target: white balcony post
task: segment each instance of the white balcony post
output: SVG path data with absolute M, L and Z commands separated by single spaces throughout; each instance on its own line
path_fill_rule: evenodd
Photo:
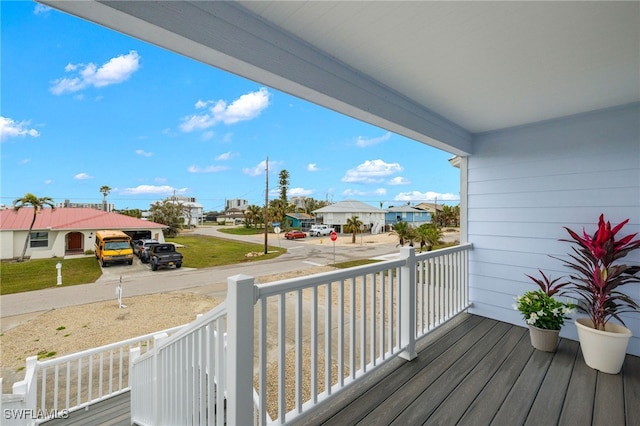
M 400 251 L 400 258 L 405 259 L 405 264 L 401 267 L 400 282 L 400 304 L 399 308 L 400 312 L 401 342 L 401 346 L 405 349 L 398 355 L 407 360 L 412 360 L 418 356 L 415 349 L 416 321 L 416 268 L 415 249 L 412 247 L 402 247 Z
M 253 425 L 253 390 L 254 336 L 254 306 L 255 302 L 254 287 L 254 278 L 246 275 L 239 274 L 228 278 L 227 303 L 228 303 L 227 330 L 227 424 L 236 425 Z

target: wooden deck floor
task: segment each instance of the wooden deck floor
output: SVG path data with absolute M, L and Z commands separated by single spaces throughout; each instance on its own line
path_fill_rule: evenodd
M 398 359 L 390 362 L 377 375 L 338 394 L 331 402 L 295 423 L 309 425 L 546 425 L 581 425 L 632 426 L 640 425 L 640 357 L 627 356 L 622 372 L 617 375 L 604 374 L 588 367 L 584 362 L 577 342 L 562 339 L 556 353 L 547 353 L 534 350 L 531 346 L 527 329 L 480 317 L 465 314 L 453 321 L 451 325 L 440 328 L 420 343 L 418 357 L 410 362 Z M 48 422 L 46 426 L 80 424 L 84 425 L 127 424 L 130 418 L 128 394 L 119 400 L 119 408 L 102 406 L 72 414 L 71 418 L 64 421 Z

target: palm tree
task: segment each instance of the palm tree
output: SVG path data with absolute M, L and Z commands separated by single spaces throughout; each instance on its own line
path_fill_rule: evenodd
M 358 219 L 358 216 L 351 216 L 353 217 L 347 219 L 346 223 L 344 228 L 346 232 L 351 232 L 352 234 L 352 243 L 356 244 L 356 235 L 359 231 L 360 233 L 360 228 L 363 224 L 363 222 Z
M 415 231 L 416 237 L 416 241 L 420 242 L 420 251 L 422 252 L 423 248 L 427 246 L 427 251 L 431 251 L 434 245 L 439 244 L 442 238 L 442 233 L 438 227 L 432 223 L 424 224 L 418 227 Z
M 404 247 L 405 242 L 409 242 L 410 246 L 413 246 L 413 242 L 415 238 L 415 234 L 414 234 L 413 230 L 407 222 L 401 221 L 392 226 L 392 230 L 393 228 L 392 234 L 398 235 L 399 241 L 399 245 Z
M 287 193 L 288 189 L 290 176 L 288 171 L 284 169 L 280 171 L 279 176 L 280 199 L 285 207 L 288 203 Z
M 107 211 L 107 206 L 106 197 L 109 195 L 112 188 L 106 185 L 102 185 L 99 190 L 103 195 L 103 211 Z
M 33 217 L 25 241 L 22 253 L 18 261 L 22 262 L 24 259 L 32 230 L 37 217 L 37 213 L 48 205 L 53 209 L 55 209 L 54 199 L 48 197 L 38 197 L 30 193 L 26 193 L 24 196 L 13 201 L 14 209 L 16 212 L 22 208 L 28 206 L 33 206 Z
M 245 219 L 248 226 L 254 225 L 252 226 L 257 229 L 257 224 L 259 221 L 259 219 L 262 215 L 262 207 L 255 205 L 249 205 L 244 212 Z

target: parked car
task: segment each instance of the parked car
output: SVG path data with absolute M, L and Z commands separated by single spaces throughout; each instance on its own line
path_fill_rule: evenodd
M 335 230 L 327 225 L 313 225 L 309 231 L 309 235 L 314 236 L 320 237 L 321 236 L 327 236 L 331 234 L 331 233 Z
M 181 268 L 183 261 L 183 255 L 175 250 L 175 244 L 165 243 L 159 243 L 157 244 L 152 244 L 148 252 L 149 260 L 151 264 L 151 269 L 154 271 L 161 267 L 168 267 L 175 266 L 175 268 Z
M 291 230 L 293 231 L 289 231 L 284 234 L 285 239 L 291 239 L 306 238 L 307 234 L 304 232 L 297 230 Z
M 159 244 L 158 240 L 152 239 L 140 239 L 142 240 L 137 240 L 134 246 L 134 252 L 140 259 L 144 264 L 146 259 L 148 262 L 148 252 L 151 245 Z

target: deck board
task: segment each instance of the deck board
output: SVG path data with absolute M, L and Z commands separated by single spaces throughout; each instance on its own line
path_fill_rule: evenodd
M 623 365 L 623 372 L 624 376 L 623 381 L 624 385 L 625 405 L 626 422 L 628 425 L 639 424 L 640 420 L 640 357 L 633 357 L 627 356 Z
M 562 407 L 568 385 L 571 378 L 573 367 L 579 346 L 578 342 L 566 340 L 562 340 L 559 346 L 556 354 L 553 358 L 533 405 L 528 415 L 528 419 L 525 425 L 535 426 L 543 424 L 549 425 L 558 423 Z
M 530 345 L 528 329 L 477 316 L 464 314 L 447 325 L 439 328 L 418 344 L 418 357 L 409 362 L 399 359 L 390 360 L 380 369 L 337 394 L 324 405 L 290 423 L 304 425 L 389 425 L 394 424 L 455 425 L 502 425 L 507 424 L 544 425 L 588 425 L 627 426 L 640 425 L 640 357 L 627 356 L 621 374 L 610 375 L 591 369 L 584 363 L 578 342 L 562 339 L 555 354 L 535 351 Z M 74 425 L 130 425 L 130 394 L 126 393 L 70 414 L 70 419 L 57 419 L 47 422 L 45 426 Z
M 444 401 L 437 408 L 429 419 L 429 423 L 447 425 L 457 424 L 461 419 L 464 412 L 460 407 L 470 407 L 473 403 L 477 396 L 485 387 L 488 381 L 502 365 L 525 333 L 525 329 L 512 327 L 494 346 L 484 359 L 470 373 Z

